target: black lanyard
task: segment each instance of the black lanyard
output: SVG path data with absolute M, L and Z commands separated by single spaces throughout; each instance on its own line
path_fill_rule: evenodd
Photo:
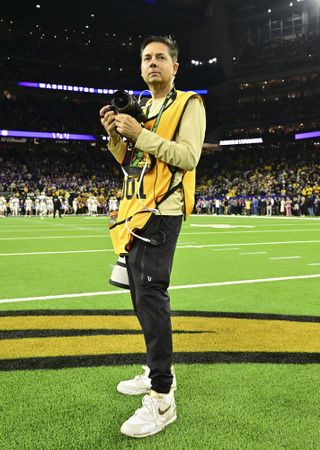
M 176 92 L 175 88 L 172 88 L 172 89 L 167 95 L 160 109 L 158 115 L 157 113 L 156 119 L 150 131 L 155 132 L 156 132 L 157 129 L 162 115 L 166 107 L 171 99 L 174 100 L 176 96 Z M 146 113 L 147 119 L 151 108 L 151 104 L 147 107 Z

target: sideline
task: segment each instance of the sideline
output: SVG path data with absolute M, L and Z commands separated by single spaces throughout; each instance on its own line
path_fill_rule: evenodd
M 282 256 L 280 257 L 271 257 L 268 259 L 273 260 L 280 260 L 295 259 L 299 259 L 302 257 L 300 256 Z
M 7 237 L 9 238 L 0 237 L 1 242 L 2 241 L 12 241 L 21 240 L 38 240 L 59 239 L 64 239 L 85 238 L 110 238 L 110 236 L 106 233 L 107 234 L 99 235 L 80 235 L 60 236 L 56 236 L 26 237 Z
M 292 216 L 276 216 L 256 215 L 252 215 L 248 216 L 244 215 L 226 215 L 220 214 L 222 215 L 210 214 L 190 214 L 190 217 L 199 217 L 197 218 L 204 217 L 208 218 L 237 219 L 245 219 L 243 220 L 253 219 L 264 220 L 262 219 L 271 220 L 283 220 L 292 221 L 296 220 L 301 221 L 306 220 L 311 221 L 320 221 L 320 217 L 302 216 L 298 217 Z
M 243 231 L 218 231 L 184 232 L 180 232 L 180 235 L 193 235 L 210 234 L 214 235 L 229 234 L 243 234 L 264 233 L 280 233 L 297 232 L 295 233 L 302 232 L 319 232 L 318 228 L 311 228 L 307 229 L 279 229 L 257 230 L 252 230 L 254 229 Z M 212 225 L 206 225 L 203 227 L 212 228 Z
M 224 248 L 227 250 L 239 250 L 239 248 L 233 245 L 242 246 L 250 246 L 273 245 L 286 245 L 299 244 L 316 243 L 320 243 L 320 240 L 311 240 L 309 241 L 285 241 L 265 242 L 245 243 L 241 243 L 233 244 L 235 243 L 223 244 L 211 244 L 205 245 L 189 244 L 181 242 L 182 243 L 175 248 L 180 249 L 192 249 L 215 248 Z M 22 256 L 56 254 L 88 253 L 103 252 L 113 252 L 113 249 L 91 249 L 87 250 L 82 250 L 60 251 L 34 252 L 12 253 L 0 253 L 0 257 L 3 256 Z M 260 254 L 268 252 L 257 252 L 249 254 Z
M 0 237 L 0 241 L 6 241 L 29 240 L 38 240 L 61 239 L 65 239 L 88 238 L 98 238 L 111 239 L 111 237 L 107 234 L 100 235 L 81 235 L 59 236 L 50 236 L 44 237 L 46 236 L 36 237 L 7 237 L 9 238 Z M 203 232 L 181 232 L 178 236 L 185 235 L 212 235 L 231 234 L 256 233 L 265 232 L 266 230 L 260 231 L 221 231 L 217 232 L 213 231 Z M 285 233 L 296 231 L 296 232 L 301 231 L 301 232 L 310 231 L 319 231 L 312 229 L 308 230 L 267 230 L 267 232 L 287 232 Z M 320 240 L 312 240 L 308 241 L 290 241 L 293 243 L 304 243 L 311 242 L 315 243 L 320 242 Z M 245 245 L 243 244 L 235 244 L 238 245 Z M 288 243 L 287 241 L 283 243 Z M 229 243 L 225 245 L 230 245 Z
M 35 252 L 15 253 L 0 253 L 0 257 L 7 256 L 28 256 L 39 255 L 60 254 L 66 254 L 83 253 L 87 253 L 108 252 L 112 252 L 115 250 L 111 249 L 99 249 L 95 250 L 82 250 L 62 251 L 55 251 L 39 252 Z
M 320 240 L 306 240 L 302 241 L 298 240 L 300 241 L 283 241 L 263 242 L 245 243 L 219 244 L 197 245 L 183 245 L 183 243 L 182 243 L 176 247 L 182 249 L 195 248 L 203 248 L 220 247 L 241 246 L 250 246 L 271 245 L 286 245 L 299 244 L 316 243 L 320 243 Z
M 282 277 L 242 280 L 221 282 L 205 283 L 185 285 L 181 285 L 173 286 L 169 287 L 170 290 L 189 289 L 201 288 L 208 287 L 214 287 L 234 285 L 249 284 L 272 282 L 282 281 L 311 279 L 320 278 L 320 274 L 313 274 L 309 275 L 292 276 Z M 113 291 L 101 291 L 84 293 L 66 294 L 43 296 L 20 298 L 4 299 L 0 299 L 0 303 L 11 303 L 32 301 L 51 300 L 55 299 L 72 298 L 86 297 L 101 296 L 110 295 L 129 294 L 129 290 L 115 290 Z

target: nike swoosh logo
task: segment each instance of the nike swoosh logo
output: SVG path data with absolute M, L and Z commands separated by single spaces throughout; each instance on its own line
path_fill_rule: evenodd
M 163 415 L 170 410 L 171 406 L 171 404 L 167 409 L 163 410 L 163 411 L 159 409 L 158 410 L 159 415 Z

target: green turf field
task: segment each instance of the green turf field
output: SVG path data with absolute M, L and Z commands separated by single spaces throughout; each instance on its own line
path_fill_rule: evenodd
M 107 219 L 102 217 L 26 218 L 0 218 L 0 449 L 178 449 L 319 449 L 320 438 L 320 220 L 309 218 L 275 218 L 207 216 L 192 216 L 183 227 L 178 243 L 171 283 L 171 297 L 178 390 L 177 395 L 178 420 L 159 435 L 136 441 L 125 437 L 119 431 L 121 424 L 140 405 L 141 397 L 128 398 L 117 393 L 115 387 L 120 380 L 138 374 L 144 359 L 144 344 L 136 319 L 132 314 L 129 294 L 107 283 L 115 258 L 107 230 Z

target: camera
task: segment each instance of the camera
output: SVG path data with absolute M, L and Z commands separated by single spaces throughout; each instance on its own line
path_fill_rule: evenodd
M 145 115 L 135 96 L 130 94 L 123 90 L 119 90 L 114 93 L 111 102 L 111 108 L 117 113 L 122 113 L 127 114 L 135 118 L 139 122 L 144 122 L 147 120 Z

